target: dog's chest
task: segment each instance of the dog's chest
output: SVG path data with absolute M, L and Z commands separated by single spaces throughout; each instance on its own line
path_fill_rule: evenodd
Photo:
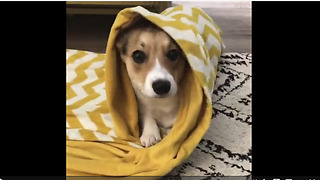
M 179 107 L 179 103 L 177 99 L 156 99 L 148 101 L 147 101 L 144 103 L 143 104 L 145 111 L 147 111 L 151 112 L 151 116 L 155 119 L 158 125 L 163 128 L 171 128 L 176 119 L 176 117 L 178 113 Z

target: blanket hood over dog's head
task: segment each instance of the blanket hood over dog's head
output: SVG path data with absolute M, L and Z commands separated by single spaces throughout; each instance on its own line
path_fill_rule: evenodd
M 134 99 L 133 92 L 128 79 L 124 72 L 125 68 L 117 56 L 115 44 L 118 34 L 122 30 L 135 23 L 139 17 L 146 19 L 162 29 L 174 39 L 181 48 L 186 56 L 193 73 L 195 79 L 201 86 L 207 100 L 211 103 L 211 96 L 215 80 L 218 61 L 224 47 L 221 37 L 221 30 L 204 11 L 197 7 L 183 6 L 179 6 L 168 8 L 160 14 L 150 12 L 142 7 L 138 6 L 138 7 L 123 9 L 118 15 L 110 32 L 106 53 L 107 57 L 106 69 L 110 69 L 112 66 L 112 71 L 107 71 L 107 78 L 106 83 L 107 97 L 111 98 L 108 102 L 109 107 L 114 105 L 114 110 L 119 112 L 123 117 L 119 117 L 126 125 L 131 135 L 138 137 L 136 117 L 134 121 L 130 118 L 137 116 L 136 111 L 137 106 Z M 119 105 L 119 101 L 128 103 L 127 106 Z M 125 115 L 129 109 L 131 110 L 127 117 L 124 117 Z
M 99 101 L 91 101 L 93 108 L 87 103 L 80 101 L 82 107 L 70 106 L 67 112 L 71 112 L 67 122 L 67 175 L 94 175 L 117 176 L 164 176 L 189 156 L 201 139 L 209 127 L 212 115 L 212 106 L 211 97 L 216 76 L 217 66 L 223 47 L 220 28 L 214 23 L 210 17 L 199 8 L 187 6 L 178 6 L 169 8 L 160 14 L 153 13 L 139 6 L 138 7 L 123 9 L 117 16 L 110 32 L 105 56 L 105 96 L 100 97 L 107 100 L 103 104 Z M 180 46 L 186 57 L 189 65 L 180 84 L 179 92 L 180 105 L 178 115 L 170 133 L 155 145 L 148 148 L 142 148 L 139 138 L 138 109 L 136 98 L 124 63 L 119 57 L 115 46 L 118 34 L 123 29 L 135 23 L 136 17 L 145 18 L 166 32 Z M 88 93 L 96 88 L 92 82 L 87 88 Z M 79 69 L 78 74 L 83 74 L 83 78 L 86 78 L 86 70 Z M 82 123 L 78 123 L 81 118 L 85 118 Z M 90 68 L 90 72 L 98 71 Z M 101 54 L 97 58 L 104 58 Z M 76 61 L 73 56 L 71 62 Z M 99 95 L 95 92 L 94 97 Z M 85 113 L 79 111 L 84 109 Z M 88 67 L 84 65 L 80 68 Z M 77 108 L 74 112 L 72 108 Z

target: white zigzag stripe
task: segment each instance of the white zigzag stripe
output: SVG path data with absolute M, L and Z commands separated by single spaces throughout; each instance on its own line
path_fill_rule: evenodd
M 221 53 L 221 44 L 215 37 L 210 34 L 209 34 L 208 38 L 206 42 L 206 47 L 207 45 L 208 50 L 211 49 L 212 46 L 215 46 Z M 209 26 L 211 28 L 213 27 L 211 23 L 209 21 L 209 24 L 205 23 L 202 22 L 202 23 L 197 24 L 191 21 L 184 17 L 185 18 L 181 18 L 181 21 L 189 25 L 193 25 L 196 26 L 199 32 L 199 33 L 203 34 L 204 30 L 204 28 L 205 24 Z M 198 20 L 199 22 L 204 20 L 208 22 L 206 19 L 202 18 L 200 20 L 201 15 L 199 15 L 199 19 Z M 217 29 L 212 29 L 217 33 L 219 33 L 215 30 Z
M 85 107 L 89 109 L 86 109 L 86 111 L 91 112 L 98 108 L 97 104 L 101 103 L 102 101 L 106 100 L 106 97 L 104 89 L 105 85 L 105 83 L 103 82 L 99 84 L 92 88 L 100 95 L 97 98 L 90 101 L 85 104 L 84 103 L 82 107 L 86 106 L 88 107 Z
M 209 90 L 207 86 L 205 86 L 204 89 L 204 93 L 208 98 L 211 102 L 212 104 L 212 99 L 211 101 L 212 97 L 212 92 L 209 92 Z
M 101 117 L 105 125 L 106 126 L 110 128 L 113 128 L 114 127 L 112 121 L 112 119 L 109 113 L 105 114 L 101 114 Z
M 77 76 L 76 72 L 73 70 L 71 70 L 67 69 L 66 80 L 67 83 L 69 83 L 73 81 Z
M 88 115 L 86 111 L 88 107 L 90 109 L 95 108 L 96 108 L 95 106 L 91 107 L 85 106 L 81 106 L 80 108 L 72 110 L 72 111 L 74 114 L 76 116 L 83 127 L 85 129 L 86 129 L 90 130 L 95 131 L 97 130 L 97 126 L 92 122 Z
M 100 95 L 95 99 L 90 101 L 78 108 L 73 110 L 73 112 L 80 122 L 85 129 L 96 131 L 97 129 L 96 125 L 91 121 L 87 113 L 87 112 L 91 112 L 98 108 L 96 105 L 101 102 L 105 100 L 106 100 L 106 96 L 104 92 L 105 83 L 103 82 L 93 87 L 93 89 Z M 100 60 L 102 61 L 95 62 L 91 64 L 89 68 L 85 71 L 87 78 L 86 80 L 70 87 L 76 92 L 77 96 L 69 100 L 67 100 L 67 105 L 71 105 L 79 100 L 84 98 L 88 96 L 88 95 L 84 90 L 82 87 L 87 84 L 95 81 L 99 79 L 98 78 L 96 74 L 94 69 L 96 68 L 100 68 L 104 66 L 104 60 Z M 99 134 L 95 134 L 99 139 L 110 140 L 110 136 L 109 138 L 104 137 Z M 84 61 L 81 62 L 84 63 Z M 79 62 L 78 65 L 80 64 Z M 68 71 L 71 72 L 73 71 Z
M 78 50 L 68 50 L 68 52 L 66 52 L 66 60 L 70 59 L 68 58 L 70 57 L 78 52 Z
M 105 62 L 105 59 L 101 59 L 103 60 L 92 63 L 90 67 L 87 69 L 98 69 L 104 66 Z
M 107 135 L 111 136 L 112 137 L 117 137 L 114 130 L 114 126 L 112 122 L 112 119 L 109 113 L 105 114 L 101 114 L 101 117 L 105 125 L 106 126 L 110 128 L 111 128 L 111 129 Z
M 209 27 L 218 34 L 221 32 L 210 22 L 201 15 L 199 15 L 198 18 L 198 23 L 195 23 L 185 18 L 181 18 L 181 21 L 189 25 L 193 25 L 197 27 L 199 33 L 203 34 L 205 25 L 209 26 Z M 167 18 L 179 14 L 186 14 L 190 16 L 192 16 L 192 7 L 184 6 L 184 11 L 177 11 L 172 13 L 168 16 L 164 16 L 156 14 L 152 14 L 149 12 L 143 9 L 139 8 L 135 8 L 133 9 L 137 11 L 144 15 L 149 16 L 159 16 L 163 20 L 171 21 L 175 21 L 175 19 L 171 18 Z M 192 30 L 179 30 L 174 28 L 170 26 L 164 26 L 163 29 L 173 37 L 180 39 L 185 39 L 185 37 L 191 38 L 190 37 L 195 37 L 190 34 L 191 32 L 194 36 L 194 34 Z M 207 40 L 206 44 L 209 50 L 214 45 L 221 53 L 221 44 L 215 37 L 210 34 Z M 194 39 L 197 39 L 195 38 L 192 38 L 187 40 L 196 43 L 200 43 Z M 176 32 L 179 31 L 178 33 Z
M 66 129 L 66 132 L 69 138 L 69 139 L 76 140 L 84 140 L 84 139 L 79 132 L 79 129 Z
M 196 25 L 194 26 L 198 25 L 192 21 L 188 20 L 187 18 L 183 17 L 184 18 L 179 19 L 186 24 L 191 25 Z M 197 27 L 198 31 L 199 31 L 199 30 Z
M 75 69 L 75 68 L 83 63 L 84 63 L 91 60 L 96 57 L 98 56 L 98 54 L 91 52 L 87 52 L 88 54 L 83 57 L 78 59 L 74 62 L 73 63 L 67 64 L 67 69 Z
M 206 19 L 201 15 L 199 15 L 198 18 L 198 26 L 196 26 L 200 28 L 199 30 L 202 34 L 204 30 L 204 26 L 206 25 L 209 26 L 212 30 L 218 34 L 219 34 L 219 30 L 209 21 Z
M 100 96 L 97 98 L 91 101 L 92 102 L 98 104 L 103 101 L 106 100 L 105 87 L 105 82 L 103 82 L 99 84 L 93 87 L 93 88 Z
M 193 8 L 193 7 L 189 5 L 185 5 L 184 7 L 183 5 L 183 13 L 187 15 L 192 16 Z
M 66 122 L 66 127 L 69 128 L 70 127 L 67 121 Z
M 182 7 L 184 9 L 181 11 L 177 11 L 170 13 L 172 12 L 168 13 L 168 15 L 166 16 L 171 17 L 172 17 L 179 14 L 184 14 L 185 15 L 192 16 L 192 7 L 187 5 L 186 5 Z
M 92 80 L 92 78 L 95 78 L 93 77 L 92 76 L 90 80 L 90 75 L 86 80 L 81 82 L 82 83 L 75 84 L 71 86 L 72 90 L 78 95 L 70 99 L 67 99 L 67 105 L 71 105 L 80 100 L 88 96 L 88 95 L 82 87 L 83 86 L 89 83 L 94 81 L 95 79 Z M 85 70 L 87 75 L 88 75 L 88 71 L 93 71 L 91 70 Z
M 216 32 L 219 33 L 219 31 L 211 22 L 206 19 L 200 14 L 198 16 L 198 23 L 193 23 L 195 22 L 189 21 L 191 22 L 186 24 L 191 24 L 196 26 L 199 31 L 199 32 L 203 33 L 205 23 L 207 25 Z M 176 11 L 168 15 L 170 17 L 180 14 L 187 15 L 191 17 L 192 17 L 192 9 L 196 7 L 185 5 L 187 6 L 183 6 L 183 11 Z M 198 9 L 204 13 L 206 13 L 201 10 L 202 9 Z M 184 19 L 188 20 L 185 18 L 181 18 L 181 20 Z
M 92 122 L 87 113 L 87 112 L 91 112 L 98 108 L 97 104 L 101 103 L 102 101 L 106 100 L 106 97 L 104 91 L 105 84 L 104 82 L 99 84 L 92 88 L 101 96 L 98 96 L 97 98 L 90 101 L 84 104 L 80 107 L 76 109 L 73 110 L 73 112 L 77 117 L 85 129 L 93 130 L 93 131 L 97 130 L 97 129 L 96 125 Z
M 141 146 L 131 142 L 129 142 L 127 143 L 133 147 L 138 148 L 139 148 L 139 149 L 143 147 Z
M 176 21 L 176 20 L 167 16 L 162 16 L 164 15 L 156 14 L 148 11 L 148 10 L 141 8 L 143 7 L 137 6 L 139 7 L 132 8 L 132 10 L 137 12 L 147 17 L 150 16 L 156 17 L 162 20 L 169 21 Z
M 220 53 L 221 51 L 221 44 L 215 37 L 210 34 L 209 33 L 208 38 L 206 42 L 206 45 L 209 51 L 212 47 L 213 46 L 217 48 Z
M 101 117 L 103 122 L 104 122 L 105 126 L 109 127 L 111 129 L 107 135 L 100 134 L 96 134 L 99 140 L 106 141 L 110 141 L 110 137 L 112 139 L 111 137 L 117 137 L 114 131 L 114 128 L 111 117 L 109 113 L 105 114 L 100 114 Z M 101 96 L 89 102 L 91 105 L 92 103 L 91 109 L 90 109 L 86 111 L 91 112 L 97 108 L 96 105 L 94 109 L 94 105 L 98 104 L 105 100 L 106 100 L 106 96 L 104 88 L 105 88 L 105 82 L 99 84 L 92 88 Z
M 67 99 L 66 104 L 67 105 L 71 105 L 80 100 L 88 96 L 88 95 L 84 90 L 82 87 L 84 85 L 88 83 L 89 83 L 90 79 L 87 79 L 79 84 L 75 84 L 70 87 L 74 90 L 73 91 L 78 95 L 70 99 Z
M 201 60 L 197 57 L 191 54 L 188 54 L 186 55 L 189 61 L 190 65 L 194 70 L 198 71 L 203 72 L 206 77 L 206 78 L 207 83 L 210 77 L 210 74 L 212 69 L 206 65 L 204 64 L 203 60 Z
M 94 70 L 90 69 L 86 69 L 88 70 L 85 70 L 86 76 L 87 74 L 87 78 L 86 80 L 81 82 L 77 84 L 72 85 L 71 87 L 77 95 L 71 99 L 67 100 L 67 105 L 71 105 L 76 102 L 84 98 L 88 95 L 83 88 L 84 85 L 88 84 L 97 80 L 98 80 L 98 78 Z
M 200 51 L 203 57 L 204 57 L 208 58 L 205 52 L 205 50 L 203 46 L 205 45 L 205 44 L 201 35 L 200 34 L 196 34 L 198 35 L 196 36 L 198 40 L 198 44 L 200 45 Z
M 217 68 L 218 64 L 218 59 L 216 55 L 215 55 L 211 58 L 210 62 L 209 66 L 210 64 L 210 69 L 215 68 Z
M 85 71 L 87 75 L 87 79 L 81 83 L 72 85 L 71 88 L 76 92 L 78 96 L 77 96 L 72 99 L 67 100 L 67 105 L 70 105 L 83 98 L 87 96 L 87 93 L 83 90 L 82 86 L 86 84 L 90 83 L 98 79 L 94 70 L 92 69 L 99 68 L 100 68 L 104 66 L 105 60 L 103 60 L 96 62 L 92 63 L 88 69 L 89 70 L 85 70 Z M 67 82 L 71 82 L 77 75 L 75 72 L 74 68 L 70 67 L 67 67 L 68 72 L 67 75 Z M 105 94 L 100 92 L 98 92 L 101 96 L 102 94 L 104 98 L 105 96 Z M 104 89 L 101 90 L 104 92 Z M 82 63 L 84 63 L 83 61 Z
M 209 62 L 209 69 L 216 71 L 216 68 L 218 64 L 218 59 L 216 55 L 214 55 Z M 211 87 L 209 87 L 208 91 L 211 91 L 207 94 L 210 95 L 207 97 L 211 97 L 209 98 L 211 101 L 211 98 L 214 88 L 214 84 L 213 82 Z
M 68 83 L 72 82 L 77 76 L 76 72 L 74 72 L 76 71 L 70 68 L 68 68 L 67 71 L 67 81 L 66 79 L 67 83 Z M 95 62 L 87 69 L 98 69 L 104 66 L 105 62 L 104 58 L 103 60 Z
M 206 25 L 210 27 L 218 36 L 220 33 L 220 31 L 210 22 L 206 19 L 199 15 L 198 20 L 198 25 L 200 29 L 200 33 L 203 34 L 205 26 Z M 217 38 L 210 33 L 209 33 L 208 37 L 206 41 L 206 45 L 208 49 L 209 51 L 213 45 L 214 46 L 221 52 L 221 48 L 222 44 Z
M 200 43 L 199 42 L 199 41 L 196 37 L 196 36 L 192 30 L 191 29 L 185 30 L 180 30 L 170 26 L 165 26 L 161 28 L 163 29 L 171 36 L 176 40 L 186 40 L 196 44 Z
M 174 7 L 171 7 L 166 9 L 162 12 L 163 13 L 161 14 L 166 16 L 171 13 L 172 10 L 174 10 Z
M 92 111 L 97 108 L 96 106 L 96 102 L 100 102 L 104 100 L 106 98 L 102 96 L 100 96 L 94 100 L 88 102 L 77 109 L 74 109 L 73 112 L 78 118 L 80 122 L 83 126 L 85 129 L 96 130 L 97 130 L 97 128 L 95 124 L 91 121 L 86 112 L 87 111 Z M 88 95 L 84 90 L 82 87 L 87 84 L 96 81 L 98 78 L 94 70 L 84 70 L 87 75 L 87 79 L 81 83 L 72 85 L 71 87 L 77 95 L 77 96 L 69 100 L 67 100 L 67 105 L 71 105 L 76 102 L 88 96 Z M 101 86 L 97 85 L 99 87 L 104 87 L 103 82 L 99 85 Z
M 96 137 L 97 137 L 99 141 L 112 141 L 113 142 L 114 141 L 113 138 L 109 135 L 104 134 L 99 132 L 93 132 Z

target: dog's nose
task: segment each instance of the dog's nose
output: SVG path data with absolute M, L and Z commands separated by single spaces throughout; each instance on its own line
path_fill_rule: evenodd
M 153 81 L 152 87 L 155 93 L 159 95 L 163 95 L 167 94 L 170 90 L 171 85 L 169 81 L 165 80 L 158 80 L 154 82 Z

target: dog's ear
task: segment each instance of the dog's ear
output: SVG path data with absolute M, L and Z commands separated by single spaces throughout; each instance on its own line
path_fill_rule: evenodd
M 122 25 L 120 31 L 126 29 L 127 29 L 133 26 L 137 22 L 142 19 L 145 19 L 142 17 L 143 16 L 137 13 L 134 13 L 131 18 L 131 19 L 126 22 L 126 23 Z
M 128 37 L 127 33 L 119 33 L 116 41 L 116 45 L 115 43 L 117 49 L 120 54 L 125 54 L 127 53 L 127 49 Z
M 117 37 L 115 45 L 116 49 L 117 58 L 122 60 L 125 64 L 126 61 L 125 60 L 127 52 L 128 37 L 127 33 L 123 34 L 119 33 Z
M 144 19 L 140 14 L 136 13 L 135 13 L 129 21 L 128 21 L 119 28 L 119 32 L 117 36 L 116 43 L 116 47 L 120 53 L 121 54 L 126 54 L 127 52 L 128 34 L 128 33 L 133 27 L 139 21 L 143 19 Z

